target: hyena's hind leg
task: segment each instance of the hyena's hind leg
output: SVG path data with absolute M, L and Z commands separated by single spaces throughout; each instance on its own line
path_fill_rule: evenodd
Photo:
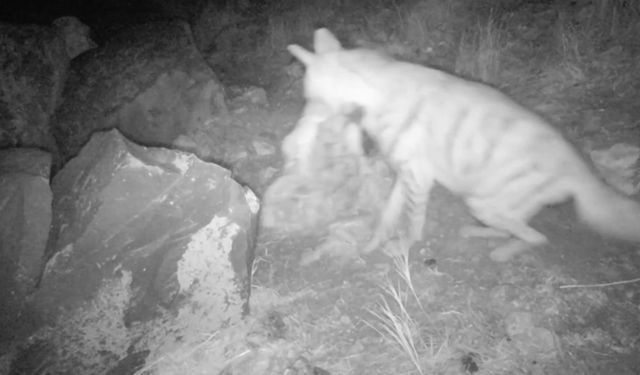
M 528 170 L 527 173 L 521 173 L 520 178 L 512 179 L 503 183 L 501 188 L 491 195 L 482 197 L 475 196 L 469 196 L 466 200 L 475 217 L 492 228 L 509 233 L 516 238 L 497 248 L 491 252 L 491 258 L 496 261 L 505 261 L 517 254 L 528 249 L 546 244 L 548 241 L 546 236 L 534 229 L 528 224 L 531 218 L 547 205 L 564 201 L 572 195 L 571 190 L 564 179 L 549 173 L 532 173 Z
M 504 262 L 509 260 L 518 254 L 533 248 L 546 244 L 548 241 L 545 236 L 525 223 L 513 222 L 503 226 L 504 229 L 512 233 L 516 237 L 491 251 L 490 256 L 492 260 L 499 262 Z
M 507 237 L 510 235 L 514 237 L 503 244 L 494 249 L 490 254 L 491 259 L 498 262 L 504 262 L 509 260 L 516 255 L 532 248 L 546 244 L 548 241 L 544 235 L 528 225 L 528 215 L 524 215 L 513 213 L 509 216 L 492 209 L 475 207 L 470 201 L 468 203 L 476 218 L 488 226 L 488 228 L 476 229 L 476 234 L 472 231 L 466 231 L 471 235 L 475 234 L 476 237 Z

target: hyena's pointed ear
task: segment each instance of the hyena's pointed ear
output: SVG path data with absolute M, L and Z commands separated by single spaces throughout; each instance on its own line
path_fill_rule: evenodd
M 287 45 L 287 50 L 295 57 L 306 66 L 308 66 L 313 62 L 315 58 L 315 54 L 298 45 Z
M 342 49 L 342 47 L 339 41 L 328 29 L 324 28 L 320 28 L 315 31 L 314 36 L 314 48 L 316 53 L 319 54 L 338 51 Z

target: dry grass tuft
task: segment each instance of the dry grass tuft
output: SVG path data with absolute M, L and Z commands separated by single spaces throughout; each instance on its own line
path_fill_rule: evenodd
M 380 302 L 376 309 L 369 309 L 369 311 L 376 319 L 378 324 L 367 323 L 382 336 L 399 346 L 402 351 L 407 355 L 414 366 L 420 374 L 424 374 L 421 363 L 421 356 L 419 352 L 420 348 L 424 347 L 424 343 L 420 342 L 421 338 L 416 335 L 418 328 L 416 322 L 410 315 L 407 309 L 407 293 L 402 292 L 398 287 L 394 287 L 391 281 L 383 287 L 390 300 L 383 295 L 380 295 Z
M 417 294 L 411 278 L 408 256 L 403 254 L 394 257 L 395 272 L 404 285 L 396 284 L 388 277 L 381 286 L 383 293 L 379 295 L 380 302 L 373 308 L 368 309 L 369 313 L 376 319 L 372 322 L 364 321 L 389 342 L 398 347 L 408 358 L 419 374 L 425 374 L 442 367 L 451 360 L 452 355 L 449 345 L 449 337 L 447 333 L 430 320 Z M 418 322 L 412 314 L 419 314 L 429 321 L 427 326 Z M 410 307 L 411 297 L 414 301 L 418 312 L 414 312 Z
M 500 82 L 501 78 L 500 74 L 502 69 L 502 58 L 503 52 L 506 47 L 506 39 L 496 20 L 491 16 L 482 24 L 478 24 L 473 28 L 462 35 L 458 48 L 458 52 L 454 69 L 456 73 L 489 83 L 496 84 Z

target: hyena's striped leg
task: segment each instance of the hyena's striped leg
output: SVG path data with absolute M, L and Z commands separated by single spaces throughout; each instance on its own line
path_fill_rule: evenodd
M 419 171 L 412 168 L 404 168 L 398 172 L 389 198 L 379 217 L 378 223 L 372 239 L 363 249 L 363 253 L 368 253 L 374 250 L 390 239 L 398 228 L 398 223 L 407 203 L 409 204 L 408 211 L 408 215 L 410 228 L 407 240 L 410 245 L 421 239 L 424 225 L 427 205 L 430 192 L 434 180 L 426 170 Z
M 518 220 L 514 220 L 503 224 L 501 229 L 503 229 L 513 234 L 516 238 L 494 249 L 490 254 L 491 259 L 495 261 L 502 262 L 509 260 L 515 255 L 524 251 L 544 244 L 548 242 L 546 236 L 531 227 L 525 222 Z
M 506 243 L 504 243 L 491 251 L 490 255 L 491 259 L 497 262 L 506 262 L 514 256 L 525 251 L 532 247 L 528 243 L 517 238 L 512 238 L 512 234 L 504 230 L 491 227 L 478 225 L 465 225 L 460 229 L 459 234 L 464 238 L 503 238 L 508 239 Z
M 402 182 L 400 176 L 396 176 L 390 195 L 383 209 L 379 215 L 377 225 L 372 238 L 364 248 L 362 252 L 366 254 L 371 252 L 376 249 L 390 238 L 395 230 L 405 204 L 406 197 L 406 193 Z
M 501 202 L 484 202 L 481 207 L 477 202 L 467 201 L 475 216 L 482 222 L 495 229 L 509 233 L 515 237 L 492 251 L 490 256 L 494 261 L 503 262 L 508 260 L 517 254 L 534 247 L 548 243 L 546 236 L 531 227 L 523 217 L 527 217 L 524 213 L 516 212 L 509 214 L 495 210 Z
M 408 196 L 408 202 L 407 215 L 409 227 L 408 247 L 422 239 L 430 193 L 434 183 L 434 179 L 425 166 L 420 163 L 413 163 L 407 172 L 403 174 L 403 180 Z

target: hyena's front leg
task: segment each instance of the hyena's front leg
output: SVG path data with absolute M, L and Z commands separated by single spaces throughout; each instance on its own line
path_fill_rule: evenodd
M 408 238 L 400 238 L 409 246 L 421 239 L 423 230 L 430 191 L 433 184 L 433 179 L 428 171 L 415 169 L 415 166 L 409 166 L 408 168 L 404 168 L 398 172 L 389 198 L 379 217 L 378 224 L 371 240 L 363 250 L 363 253 L 368 253 L 376 249 L 390 239 L 398 229 L 398 224 L 405 208 L 405 205 L 409 204 L 407 211 L 409 221 Z
M 409 228 L 408 247 L 422 239 L 423 231 L 426 219 L 426 214 L 431 190 L 434 184 L 434 178 L 427 168 L 419 163 L 413 163 L 404 174 L 406 176 L 403 180 L 406 186 L 405 189 L 408 194 L 408 201 L 407 216 Z
M 404 185 L 400 179 L 400 176 L 396 176 L 389 198 L 386 203 L 384 208 L 379 215 L 378 222 L 374 231 L 372 239 L 367 244 L 362 251 L 362 252 L 366 254 L 371 252 L 376 249 L 390 238 L 397 227 L 398 222 L 404 206 L 406 198 L 406 193 L 404 189 Z

